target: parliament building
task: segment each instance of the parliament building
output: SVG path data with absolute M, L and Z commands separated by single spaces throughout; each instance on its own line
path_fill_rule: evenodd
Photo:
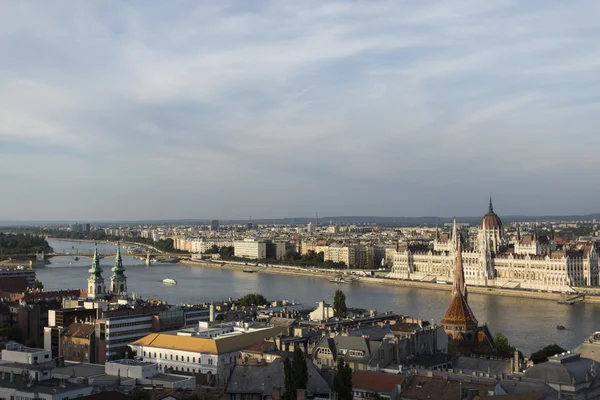
M 469 285 L 504 288 L 568 292 L 574 287 L 598 286 L 598 255 L 594 245 L 587 245 L 580 248 L 569 248 L 566 244 L 558 251 L 552 233 L 548 236 L 539 236 L 536 229 L 530 234 L 522 237 L 518 229 L 515 239 L 510 242 L 505 238 L 503 223 L 493 209 L 491 198 L 488 211 L 482 218 L 477 231 L 477 235 L 469 241 L 458 232 L 455 222 L 450 233 L 441 236 L 437 230 L 433 244 L 433 249 L 426 251 L 412 251 L 409 245 L 405 250 L 396 250 L 390 278 L 430 282 L 449 283 L 455 280 L 455 262 L 459 245 L 463 243 L 462 257 L 465 279 Z

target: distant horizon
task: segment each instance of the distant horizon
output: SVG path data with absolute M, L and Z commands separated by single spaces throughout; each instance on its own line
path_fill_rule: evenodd
M 37 225 L 55 225 L 78 224 L 148 224 L 171 223 L 198 223 L 209 224 L 213 220 L 218 220 L 220 224 L 235 223 L 233 224 L 254 223 L 263 223 L 263 221 L 285 221 L 290 224 L 293 220 L 301 221 L 305 224 L 309 222 L 317 222 L 316 217 L 280 217 L 274 218 L 239 219 L 235 218 L 228 219 L 222 218 L 168 218 L 152 219 L 130 220 L 126 219 L 120 220 L 0 220 L 0 226 L 11 226 L 8 224 Z M 393 220 L 395 219 L 409 221 L 414 220 L 427 220 L 431 221 L 438 220 L 447 224 L 456 218 L 456 222 L 480 220 L 483 216 L 483 214 L 479 216 L 474 215 L 470 216 L 453 216 L 449 217 L 437 216 L 418 216 L 414 217 L 404 216 L 353 215 L 324 216 L 318 218 L 319 224 L 323 226 L 328 225 L 330 220 L 337 220 L 344 219 L 349 220 L 370 219 Z M 498 214 L 501 220 L 514 221 L 538 221 L 542 219 L 546 220 L 553 219 L 560 222 L 560 218 L 566 218 L 566 221 L 572 221 L 578 218 L 600 218 L 600 212 L 596 213 L 552 215 L 525 215 L 521 214 L 505 215 Z

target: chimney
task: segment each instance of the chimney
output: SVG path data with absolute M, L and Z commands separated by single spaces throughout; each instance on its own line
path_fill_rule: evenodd
M 278 387 L 274 387 L 272 391 L 272 400 L 281 400 L 281 389 Z
M 297 389 L 297 395 L 296 399 L 299 400 L 306 400 L 306 390 L 304 389 Z
M 209 320 L 210 322 L 214 322 L 215 318 L 215 308 L 214 304 L 211 303 L 209 307 Z

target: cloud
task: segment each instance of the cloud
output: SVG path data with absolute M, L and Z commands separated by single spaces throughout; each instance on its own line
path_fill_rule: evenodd
M 593 2 L 533 4 L 513 1 L 315 2 L 179 2 L 176 6 L 157 2 L 53 3 L 51 8 L 27 1 L 6 3 L 0 19 L 0 50 L 4 56 L 0 72 L 0 169 L 24 161 L 16 173 L 2 176 L 7 185 L 43 187 L 50 199 L 43 206 L 11 204 L 11 215 L 43 217 L 50 208 L 57 218 L 99 219 L 245 215 L 253 210 L 266 216 L 314 212 L 315 207 L 336 214 L 416 215 L 433 211 L 446 215 L 468 215 L 480 204 L 471 196 L 460 203 L 461 193 L 487 193 L 494 187 L 535 200 L 541 194 L 552 195 L 550 181 L 570 179 L 586 198 L 600 201 L 600 194 L 588 184 L 598 163 L 590 144 L 597 144 L 597 71 L 600 59 L 595 40 L 600 32 L 594 17 L 600 6 Z M 95 194 L 94 207 L 78 206 L 75 194 L 85 178 L 102 183 L 103 190 Z M 166 206 L 164 196 L 144 196 L 145 207 L 136 207 L 141 190 L 166 186 L 175 193 Z M 539 213 L 596 211 L 589 207 L 571 211 L 566 204 L 549 202 Z M 34 178 L 40 173 L 61 177 L 62 185 L 52 185 Z M 507 201 L 506 210 L 519 214 L 526 204 Z M 113 191 L 121 191 L 121 208 L 113 200 Z M 440 200 L 452 189 L 451 204 Z M 534 185 L 523 171 L 536 175 Z

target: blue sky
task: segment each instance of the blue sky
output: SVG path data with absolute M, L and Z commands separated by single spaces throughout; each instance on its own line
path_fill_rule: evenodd
M 140 1 L 66 2 L 3 1 L 0 21 L 0 181 L 2 186 L 0 219 L 95 220 L 185 218 L 256 218 L 321 215 L 442 216 L 483 214 L 491 192 L 498 214 L 573 214 L 599 211 L 600 193 L 597 182 L 600 115 L 599 2 L 480 0 L 450 1 L 254 1 L 233 1 Z

